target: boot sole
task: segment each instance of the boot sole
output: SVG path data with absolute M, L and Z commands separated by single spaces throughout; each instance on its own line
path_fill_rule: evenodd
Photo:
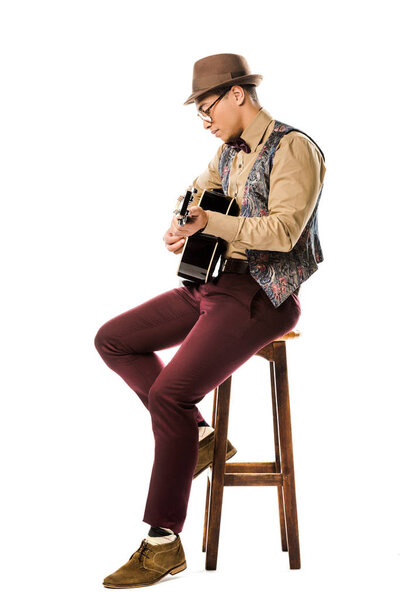
M 152 585 L 156 583 L 169 574 L 174 575 L 186 569 L 187 565 L 186 560 L 184 562 L 168 571 L 152 582 L 140 584 L 125 585 L 121 585 L 103 584 L 104 587 L 115 589 L 123 589 L 139 587 L 146 587 Z

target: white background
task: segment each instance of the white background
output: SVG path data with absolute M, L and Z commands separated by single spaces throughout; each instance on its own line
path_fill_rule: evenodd
M 2 263 L 2 430 L 1 587 L 5 598 L 38 593 L 44 598 L 99 597 L 114 594 L 202 598 L 238 592 L 270 597 L 344 598 L 381 595 L 389 599 L 398 597 L 399 542 L 398 268 L 396 238 L 398 230 L 398 53 L 395 2 L 225 2 L 22 1 L 2 1 L 0 16 Z M 94 347 L 95 333 L 109 319 L 177 285 L 178 257 L 166 251 L 163 240 L 177 198 L 210 161 L 220 142 L 204 131 L 193 106 L 182 106 L 191 91 L 193 61 L 222 51 L 245 55 L 253 72 L 265 75 L 258 91 L 261 104 L 276 118 L 307 132 L 325 151 L 327 172 L 319 213 L 319 229 L 325 260 L 301 289 L 300 338 L 288 344 L 288 354 L 302 569 L 289 571 L 288 556 L 280 550 L 277 496 L 274 488 L 225 488 L 217 571 L 206 571 L 201 545 L 207 475 L 195 479 L 182 538 L 188 570 L 151 587 L 122 592 L 103 589 L 102 579 L 126 562 L 150 528 L 142 519 L 153 458 L 151 418 L 134 392 L 104 363 Z M 273 451 L 267 363 L 257 356 L 234 374 L 229 438 L 239 450 L 234 460 L 273 460 Z M 201 402 L 200 409 L 211 420 L 212 393 Z M 176 347 L 159 354 L 167 363 Z

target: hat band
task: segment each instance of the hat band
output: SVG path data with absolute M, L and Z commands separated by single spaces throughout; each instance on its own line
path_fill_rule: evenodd
M 213 86 L 217 86 L 227 80 L 235 78 L 250 75 L 241 71 L 236 72 L 220 73 L 216 75 L 208 75 L 204 77 L 197 77 L 193 82 L 193 92 L 196 92 L 200 90 L 209 88 Z

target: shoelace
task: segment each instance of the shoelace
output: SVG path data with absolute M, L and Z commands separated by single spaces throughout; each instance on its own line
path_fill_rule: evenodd
M 147 557 L 145 558 L 150 558 L 148 554 L 146 554 L 146 550 L 151 551 L 148 544 L 146 540 L 142 540 L 142 541 L 139 548 L 132 554 L 129 560 L 133 557 L 136 552 L 139 552 L 139 562 L 143 562 L 143 556 Z

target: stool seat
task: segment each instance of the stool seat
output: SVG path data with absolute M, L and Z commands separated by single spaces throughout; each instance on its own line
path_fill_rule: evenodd
M 246 462 L 226 463 L 226 450 L 232 374 L 214 390 L 212 422 L 215 432 L 214 457 L 207 476 L 207 486 L 202 549 L 206 554 L 206 570 L 215 570 L 217 562 L 220 527 L 224 486 L 277 486 L 282 551 L 288 551 L 290 569 L 300 569 L 300 554 L 294 469 L 286 349 L 286 340 L 300 336 L 299 330 L 293 330 L 260 348 L 254 355 L 269 360 L 275 454 L 275 460 L 271 462 Z
M 276 339 L 275 341 L 280 341 L 292 339 L 301 335 L 299 330 L 291 330 L 291 331 L 281 337 Z

